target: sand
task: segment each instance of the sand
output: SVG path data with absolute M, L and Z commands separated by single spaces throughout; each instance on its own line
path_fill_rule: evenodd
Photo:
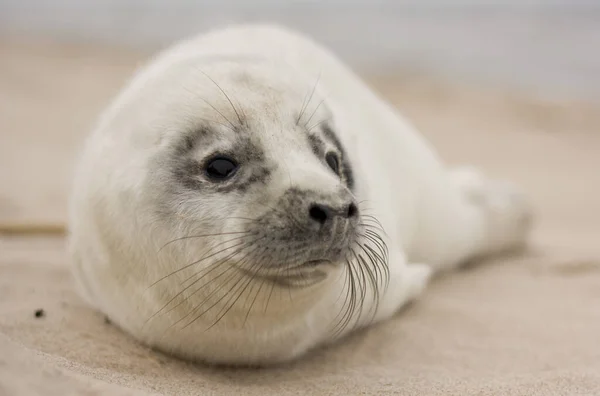
M 457 83 L 451 85 L 418 76 L 399 75 L 369 79 L 375 88 L 405 112 L 450 163 L 473 163 L 495 176 L 509 178 L 519 183 L 532 199 L 538 215 L 530 252 L 520 257 L 495 259 L 436 281 L 421 300 L 391 320 L 284 367 L 259 370 L 218 369 L 186 363 L 148 350 L 105 322 L 103 316 L 87 308 L 73 290 L 63 237 L 0 237 L 0 395 L 196 395 L 387 394 L 414 395 L 600 395 L 600 133 L 600 106 L 590 103 L 563 102 L 528 98 L 523 93 L 490 91 Z M 116 50 L 0 39 L 0 223 L 33 222 L 50 225 L 64 223 L 70 175 L 76 149 L 99 111 L 145 56 Z M 44 309 L 44 315 L 36 319 L 34 311 Z

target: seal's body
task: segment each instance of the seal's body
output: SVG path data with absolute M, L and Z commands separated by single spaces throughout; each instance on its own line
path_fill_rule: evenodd
M 137 339 L 162 350 L 190 359 L 229 364 L 267 364 L 289 360 L 320 344 L 331 342 L 356 328 L 388 318 L 422 291 L 432 273 L 456 267 L 467 260 L 523 245 L 528 229 L 528 210 L 524 201 L 510 186 L 488 181 L 472 169 L 448 170 L 414 128 L 325 49 L 297 34 L 269 26 L 240 26 L 199 36 L 168 49 L 140 71 L 107 110 L 88 140 L 79 164 L 71 202 L 70 241 L 76 279 L 89 302 Z

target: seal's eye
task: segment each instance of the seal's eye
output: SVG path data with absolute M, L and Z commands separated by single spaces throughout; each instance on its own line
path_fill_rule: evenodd
M 238 168 L 238 164 L 232 159 L 222 156 L 214 158 L 207 163 L 205 171 L 208 177 L 216 181 L 221 181 L 227 179 L 232 176 Z
M 333 152 L 328 152 L 325 158 L 327 163 L 332 170 L 337 174 L 339 174 L 339 163 L 337 154 Z

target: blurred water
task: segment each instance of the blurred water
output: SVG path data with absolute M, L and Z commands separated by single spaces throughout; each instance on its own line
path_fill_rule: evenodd
M 122 45 L 159 47 L 181 37 L 214 27 L 236 22 L 279 22 L 306 32 L 332 48 L 355 67 L 367 72 L 385 72 L 400 70 L 427 72 L 472 82 L 482 82 L 514 86 L 543 94 L 600 97 L 600 0 L 475 1 L 425 0 L 356 0 L 352 1 L 332 0 L 311 1 L 243 0 L 166 1 L 154 0 L 0 0 L 0 32 L 32 35 L 36 34 L 70 40 L 85 40 Z

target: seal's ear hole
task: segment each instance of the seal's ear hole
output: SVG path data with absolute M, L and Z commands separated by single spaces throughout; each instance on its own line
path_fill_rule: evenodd
M 224 156 L 216 156 L 209 160 L 206 164 L 205 168 L 205 172 L 209 179 L 211 179 L 214 181 L 223 181 L 233 176 L 238 168 L 238 165 L 236 161 L 228 157 Z
M 334 152 L 328 152 L 325 158 L 327 163 L 332 170 L 337 174 L 339 174 L 339 164 L 338 155 Z

